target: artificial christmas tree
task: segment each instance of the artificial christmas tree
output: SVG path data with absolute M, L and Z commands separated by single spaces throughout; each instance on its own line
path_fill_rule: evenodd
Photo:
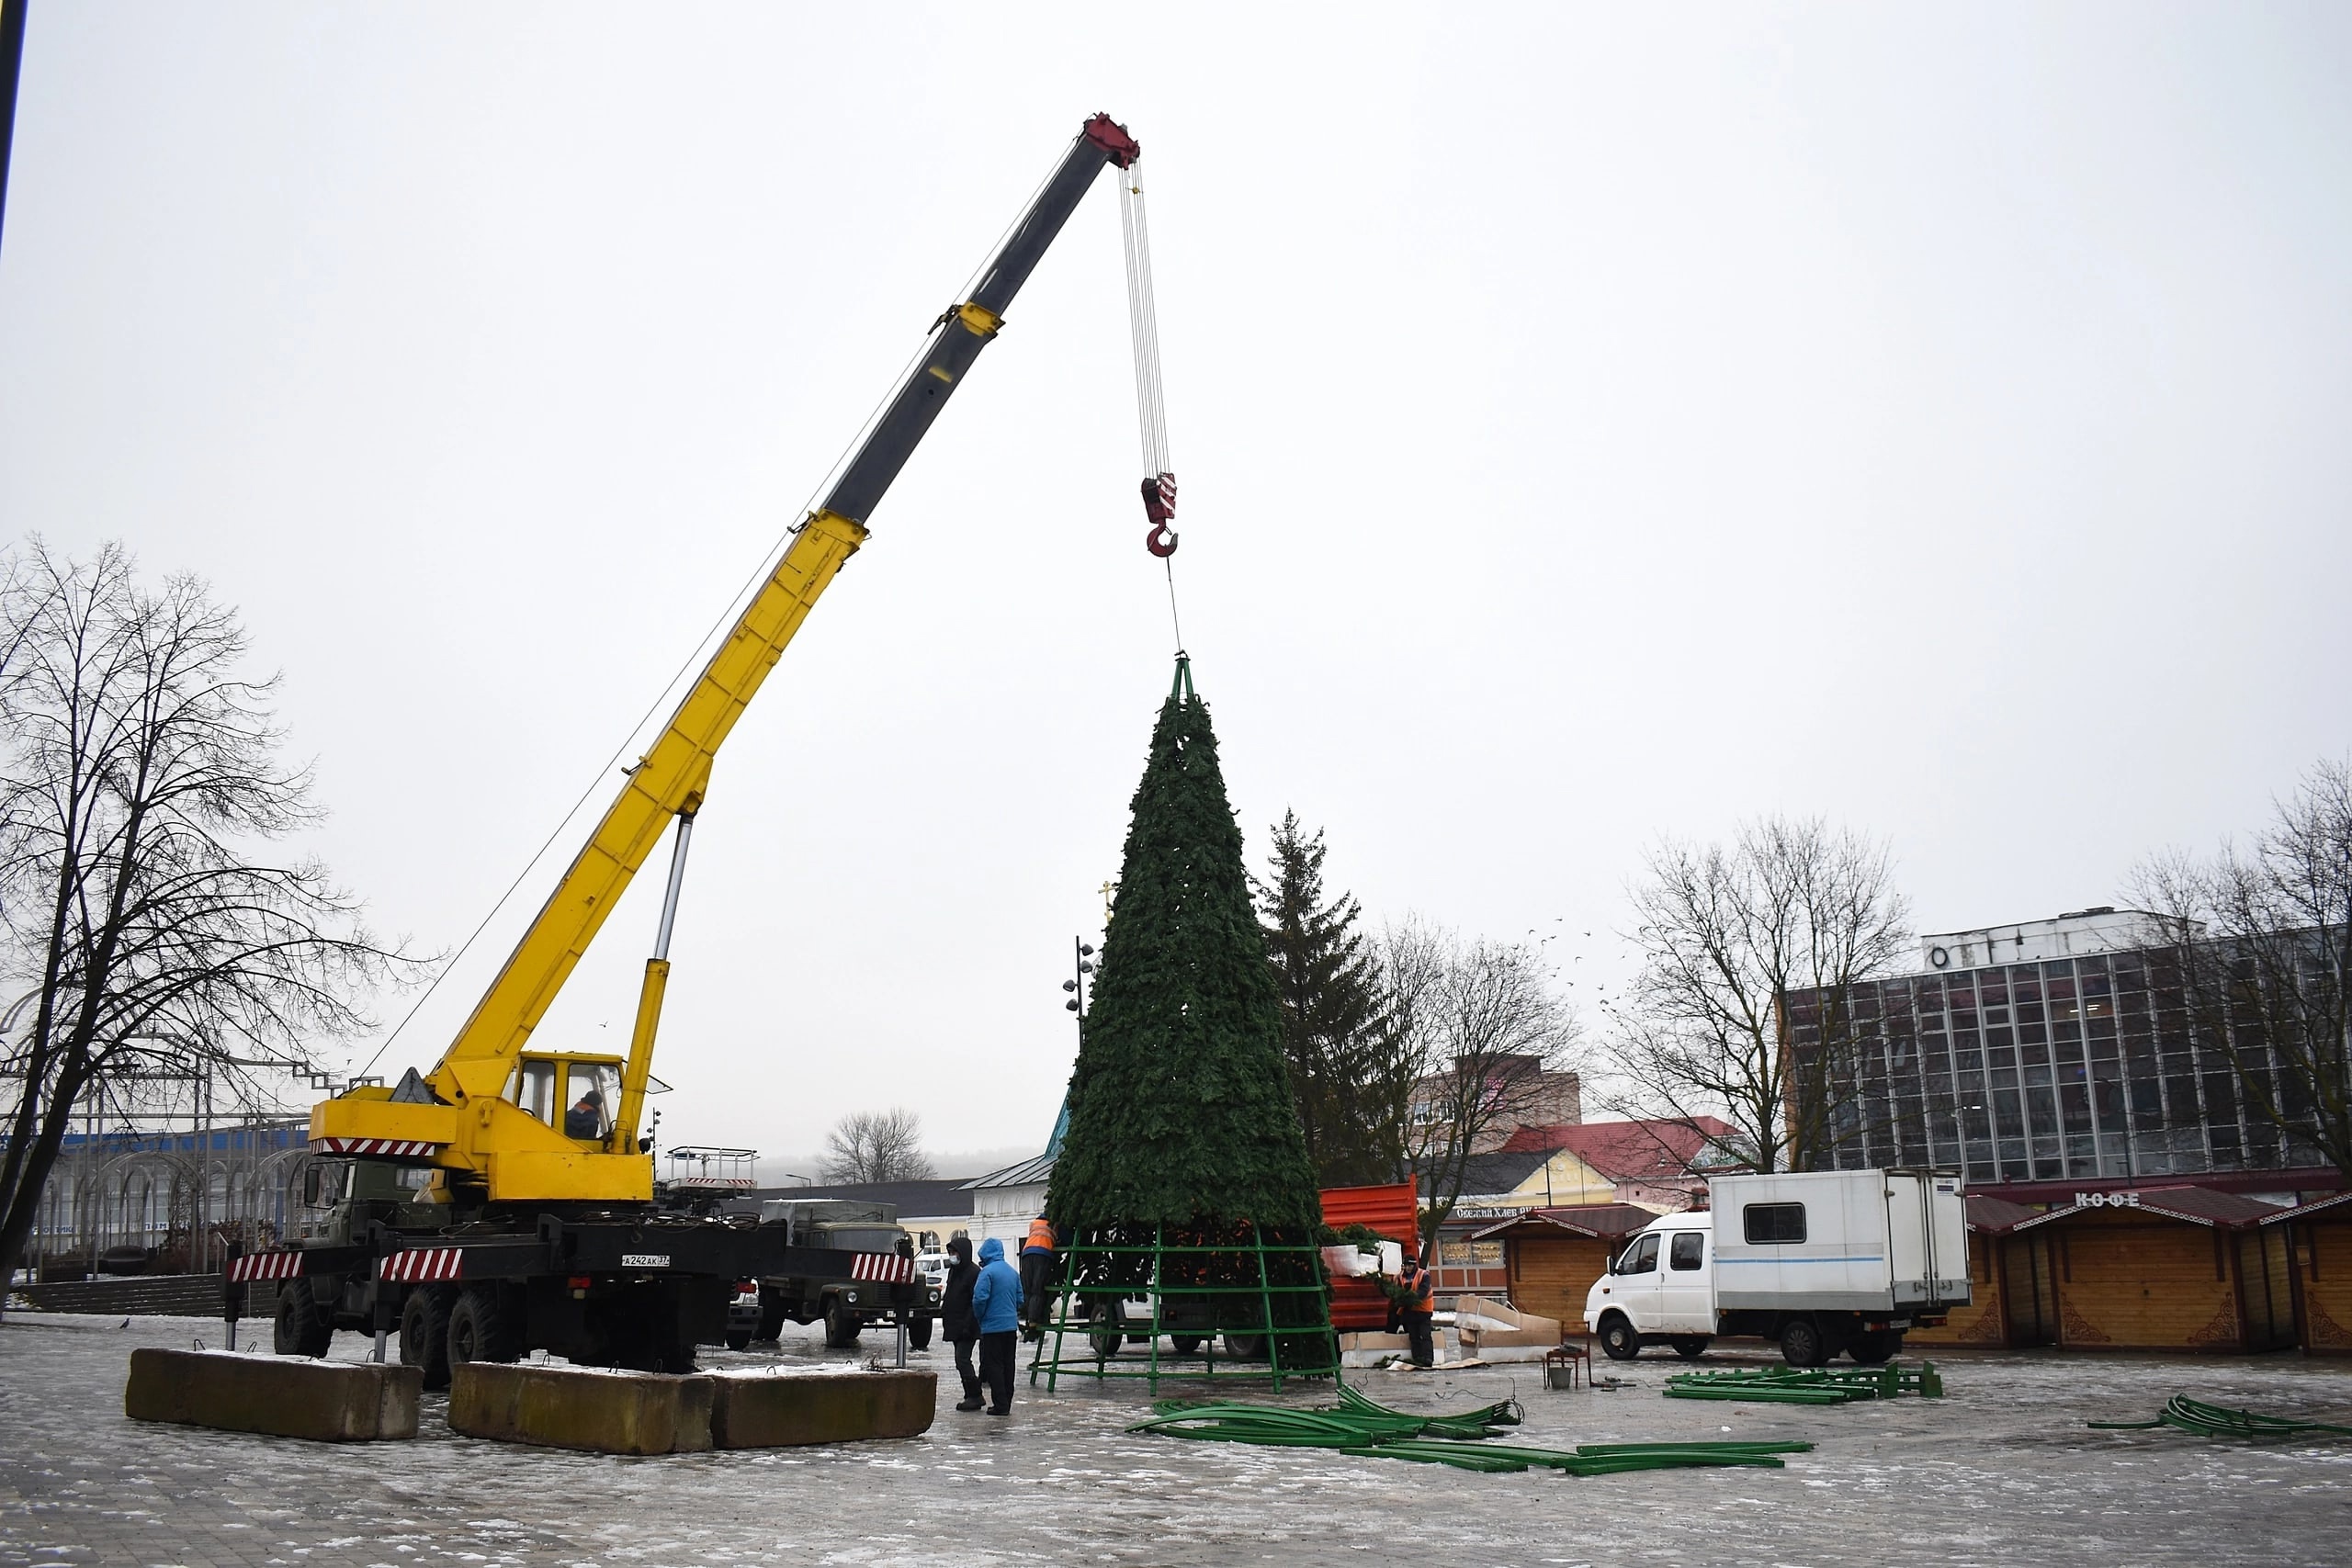
M 1062 1330 L 1083 1331 L 1094 1354 L 1087 1370 L 1102 1372 L 1126 1337 L 1150 1337 L 1148 1376 L 1160 1375 L 1159 1337 L 1166 1334 L 1182 1355 L 1207 1346 L 1214 1372 L 1218 1332 L 1232 1357 L 1264 1357 L 1274 1377 L 1329 1370 L 1335 1361 L 1314 1240 L 1321 1212 L 1283 1062 L 1282 1010 L 1244 870 L 1242 840 L 1227 797 L 1207 707 L 1192 689 L 1188 662 L 1179 657 L 1176 682 L 1158 718 L 1145 771 L 1133 800 L 1122 871 L 1069 1097 L 1069 1125 L 1051 1179 L 1047 1212 L 1064 1243 L 1051 1371 L 1080 1370 L 1061 1359 Z

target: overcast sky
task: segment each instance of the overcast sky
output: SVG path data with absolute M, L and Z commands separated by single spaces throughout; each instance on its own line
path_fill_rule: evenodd
M 1415 911 L 1479 935 L 1558 931 L 1565 977 L 1622 975 L 1625 887 L 1657 834 L 1717 839 L 1757 813 L 1821 814 L 1887 839 L 1925 931 L 2114 903 L 2143 855 L 2247 829 L 2312 761 L 2351 746 L 2352 10 L 2328 5 L 1054 9 L 805 6 L 78 6 L 39 0 L 29 27 L 0 271 L 0 536 L 129 543 L 149 572 L 196 570 L 242 611 L 333 818 L 317 845 L 385 931 L 454 951 L 596 774 L 782 531 L 1087 114 L 1108 108 L 1144 143 L 1180 513 L 1182 624 L 1254 860 L 1286 806 L 1330 833 L 1329 872 L 1377 918 Z M 1095 934 L 1172 647 L 1160 568 L 1146 554 L 1114 191 L 1092 190 L 722 756 L 694 844 L 660 1057 L 665 1142 L 739 1143 L 797 1157 L 843 1111 L 905 1103 L 942 1151 L 1041 1147 L 1076 1048 L 1061 992 L 1074 933 Z M 641 876 L 537 1039 L 551 1048 L 623 1048 L 661 892 Z M 378 1067 L 429 1066 L 586 829 L 577 823 Z

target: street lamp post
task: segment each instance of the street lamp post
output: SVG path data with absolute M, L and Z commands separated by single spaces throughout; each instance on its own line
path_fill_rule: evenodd
M 1069 995 L 1064 1005 L 1067 1010 L 1076 1015 L 1082 1041 L 1085 1018 L 1086 980 L 1095 970 L 1091 961 L 1095 953 L 1095 948 L 1074 936 L 1074 977 L 1063 983 L 1062 989 Z
M 1985 1108 L 1983 1104 L 1954 1105 L 1951 1114 L 1956 1153 L 1964 1188 L 1970 1178 L 1968 1156 L 1968 1136 L 1962 1118 L 1967 1113 L 1983 1111 Z

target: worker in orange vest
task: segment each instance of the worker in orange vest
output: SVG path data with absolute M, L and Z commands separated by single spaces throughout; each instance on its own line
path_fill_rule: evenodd
M 1408 1294 L 1402 1315 L 1411 1363 L 1418 1367 L 1430 1368 L 1434 1362 L 1432 1323 L 1434 1305 L 1434 1278 L 1415 1256 L 1406 1259 L 1402 1281 Z
M 1033 1218 L 1021 1254 L 1021 1280 L 1027 1314 L 1030 1338 L 1039 1337 L 1050 1318 L 1050 1300 L 1053 1287 L 1056 1234 L 1045 1215 Z

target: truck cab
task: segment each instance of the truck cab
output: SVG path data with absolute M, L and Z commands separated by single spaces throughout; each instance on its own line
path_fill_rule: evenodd
M 1635 1235 L 1589 1292 L 1586 1316 L 1609 1354 L 1618 1359 L 1631 1359 L 1620 1352 L 1628 1343 L 1635 1355 L 1644 1345 L 1669 1344 L 1686 1359 L 1702 1354 L 1716 1331 L 1712 1214 L 1703 1212 L 1667 1215 Z
M 786 1321 L 805 1325 L 822 1320 L 828 1348 L 854 1348 L 863 1329 L 878 1325 L 904 1325 L 913 1349 L 930 1345 L 943 1286 L 917 1273 L 912 1287 L 896 1287 L 867 1276 L 797 1272 L 740 1281 L 729 1311 L 725 1343 L 738 1350 L 757 1340 L 775 1340 Z M 760 1227 L 782 1229 L 791 1247 L 854 1254 L 887 1254 L 914 1262 L 914 1240 L 897 1222 L 897 1208 L 886 1203 L 835 1199 L 767 1200 L 761 1206 Z

